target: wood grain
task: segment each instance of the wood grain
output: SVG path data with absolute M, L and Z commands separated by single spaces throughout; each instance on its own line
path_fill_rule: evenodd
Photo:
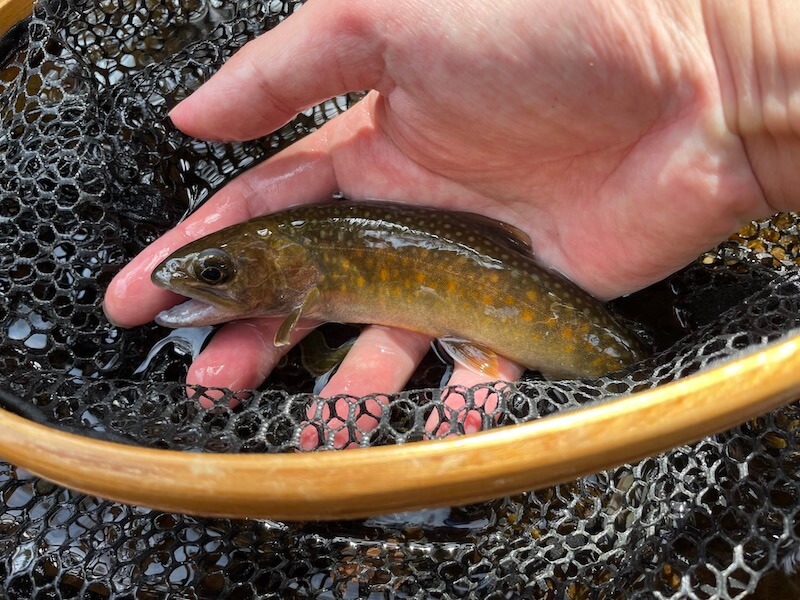
M 462 437 L 396 446 L 322 453 L 277 455 L 228 455 L 188 453 L 140 448 L 87 439 L 35 424 L 0 410 L 0 457 L 56 483 L 94 495 L 131 504 L 184 513 L 213 516 L 289 519 L 330 519 L 351 518 L 437 506 L 462 504 L 544 487 L 649 456 L 730 428 L 800 396 L 800 335 L 663 387 L 528 423 Z
M 33 0 L 0 0 L 0 36 L 6 33 L 14 25 L 30 15 L 33 8 Z

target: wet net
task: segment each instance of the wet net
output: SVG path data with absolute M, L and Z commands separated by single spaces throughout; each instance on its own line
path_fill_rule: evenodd
M 207 411 L 181 385 L 193 352 L 207 332 L 179 338 L 154 325 L 123 331 L 105 321 L 100 305 L 106 284 L 126 261 L 238 173 L 268 157 L 347 108 L 358 96 L 337 98 L 307 111 L 276 133 L 253 142 L 222 145 L 191 140 L 172 128 L 166 111 L 207 79 L 235 50 L 294 11 L 300 3 L 278 1 L 70 1 L 37 3 L 32 17 L 3 38 L 0 51 L 0 404 L 33 420 L 86 435 L 150 447 L 219 452 L 295 452 L 301 431 L 313 431 L 313 449 L 400 443 L 461 431 L 462 413 L 475 407 L 475 390 L 438 388 L 447 367 L 433 358 L 417 371 L 406 393 L 352 400 L 347 419 L 329 418 L 335 403 L 313 395 L 315 382 L 295 350 L 263 386 L 229 409 L 225 397 Z M 730 431 L 655 457 L 545 490 L 474 505 L 334 523 L 289 523 L 195 518 L 122 505 L 65 490 L 0 462 L 0 599 L 393 598 L 724 598 L 800 596 L 795 563 L 800 556 L 798 407 L 797 402 Z M 638 323 L 657 351 L 624 373 L 592 381 L 547 382 L 529 372 L 519 384 L 488 389 L 498 406 L 483 417 L 484 428 L 526 421 L 561 410 L 660 385 L 786 335 L 800 326 L 800 239 L 794 214 L 753 224 L 670 279 L 615 304 L 614 310 Z M 456 395 L 465 400 L 461 415 L 445 404 Z M 448 427 L 425 430 L 431 414 Z M 329 329 L 331 342 L 350 334 Z

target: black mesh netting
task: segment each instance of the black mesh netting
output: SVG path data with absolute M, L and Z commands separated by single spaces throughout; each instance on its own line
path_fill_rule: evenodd
M 246 41 L 274 25 L 298 6 L 298 2 L 197 0 L 68 1 L 36 4 L 33 18 L 6 35 L 0 47 L 0 404 L 32 419 L 83 433 L 140 445 L 221 452 L 282 452 L 298 450 L 299 432 L 310 425 L 317 431 L 319 447 L 333 447 L 341 436 L 365 446 L 425 439 L 427 417 L 434 412 L 458 431 L 460 416 L 443 405 L 448 395 L 461 394 L 472 408 L 472 390 L 436 388 L 447 368 L 432 358 L 418 371 L 407 392 L 395 396 L 354 401 L 346 423 L 324 419 L 326 402 L 312 395 L 314 382 L 294 352 L 261 389 L 241 398 L 239 407 L 203 410 L 182 384 L 193 345 L 201 344 L 205 331 L 183 340 L 153 325 L 130 331 L 112 327 L 99 307 L 109 278 L 139 250 L 239 172 L 276 152 L 358 99 L 342 97 L 308 111 L 275 134 L 251 143 L 221 145 L 188 139 L 171 126 L 165 114 Z M 135 508 L 74 493 L 0 462 L 0 598 L 33 598 L 511 598 L 746 597 L 799 597 L 794 561 L 800 556 L 798 407 L 796 403 L 730 431 L 646 460 L 542 491 L 470 506 L 330 524 L 202 519 Z M 519 384 L 491 388 L 499 406 L 483 419 L 485 428 L 528 420 L 563 409 L 655 386 L 695 372 L 714 361 L 782 337 L 800 325 L 800 239 L 795 215 L 781 215 L 749 227 L 672 278 L 614 305 L 619 313 L 639 323 L 657 352 L 624 374 L 595 381 L 545 382 L 530 372 Z M 329 329 L 333 341 L 347 334 Z

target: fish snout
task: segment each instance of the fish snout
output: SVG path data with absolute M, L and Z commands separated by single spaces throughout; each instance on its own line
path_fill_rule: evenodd
M 168 258 L 152 272 L 151 279 L 155 285 L 164 288 L 172 288 L 177 281 L 188 280 L 189 276 L 184 268 L 186 263 L 185 259 L 181 258 Z

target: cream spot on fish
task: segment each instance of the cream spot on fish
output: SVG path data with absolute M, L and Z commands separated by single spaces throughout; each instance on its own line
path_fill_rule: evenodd
M 492 317 L 502 319 L 513 319 L 517 318 L 519 314 L 519 310 L 514 307 L 504 307 L 498 308 L 490 306 L 485 307 L 485 314 Z
M 441 298 L 437 291 L 433 288 L 426 286 L 420 286 L 419 291 L 425 294 L 431 295 L 436 297 L 437 298 L 441 299 Z

